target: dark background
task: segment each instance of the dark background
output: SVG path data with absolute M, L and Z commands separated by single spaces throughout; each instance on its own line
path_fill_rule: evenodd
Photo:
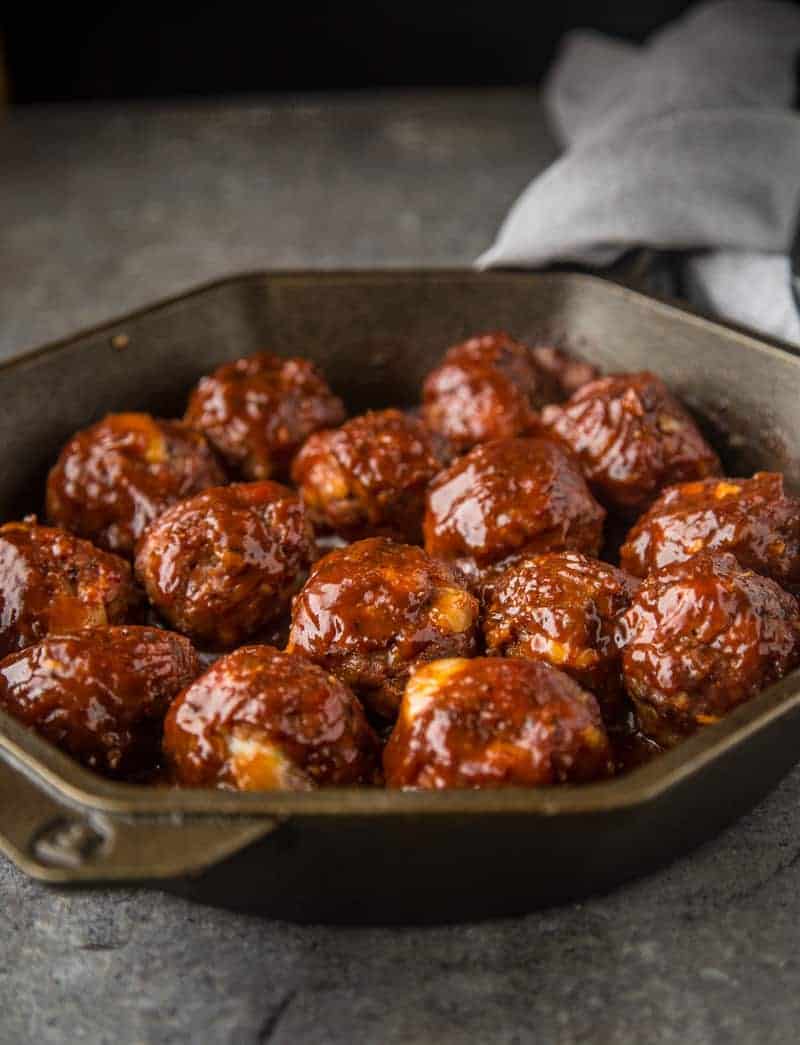
M 564 31 L 577 26 L 587 26 L 637 41 L 690 6 L 689 0 L 613 0 L 609 3 L 567 0 L 556 3 L 512 0 L 374 0 L 368 3 L 227 3 L 116 3 L 40 4 L 7 0 L 0 5 L 0 27 L 4 40 L 11 101 L 19 103 L 128 98 L 158 98 L 250 92 L 371 88 L 387 86 L 535 84 L 540 80 Z

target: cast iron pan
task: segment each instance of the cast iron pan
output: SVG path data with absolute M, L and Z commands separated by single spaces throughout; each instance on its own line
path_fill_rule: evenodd
M 309 793 L 172 791 L 113 783 L 93 775 L 9 718 L 0 715 L 0 847 L 26 872 L 56 886 L 95 886 L 118 882 L 158 885 L 210 903 L 302 920 L 387 923 L 444 921 L 518 912 L 610 888 L 676 856 L 722 829 L 766 793 L 797 759 L 800 748 L 800 677 L 789 677 L 667 754 L 617 780 L 580 787 L 432 793 L 332 790 Z M 7 519 L 40 509 L 45 473 L 67 436 L 111 410 L 142 409 L 164 416 L 180 414 L 189 387 L 222 360 L 268 347 L 280 353 L 309 355 L 320 363 L 352 412 L 383 404 L 414 404 L 423 374 L 447 345 L 479 330 L 505 329 L 524 340 L 554 339 L 608 371 L 653 368 L 690 405 L 734 476 L 763 468 L 784 471 L 789 486 L 800 490 L 800 359 L 776 346 L 610 282 L 586 275 L 420 271 L 412 272 L 254 274 L 214 284 L 0 366 L 0 517 Z

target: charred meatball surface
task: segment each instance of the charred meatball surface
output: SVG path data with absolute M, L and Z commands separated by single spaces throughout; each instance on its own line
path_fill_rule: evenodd
M 526 555 L 548 551 L 573 550 L 596 556 L 601 546 L 605 512 L 595 500 L 576 465 L 556 444 L 548 440 L 515 438 L 479 445 L 439 474 L 429 487 L 424 525 L 425 547 L 429 554 L 455 564 L 474 582 L 485 579 L 488 573 Z
M 395 716 L 409 672 L 420 663 L 447 656 L 472 655 L 476 649 L 479 604 L 449 567 L 429 557 L 418 547 L 394 543 L 384 538 L 370 538 L 331 552 L 318 562 L 305 585 L 294 600 L 288 649 L 301 653 L 350 685 L 372 711 L 387 718 Z
M 701 550 L 731 552 L 742 566 L 770 577 L 795 594 L 800 590 L 800 500 L 786 496 L 782 474 L 758 473 L 749 479 L 710 479 L 679 485 L 666 490 L 631 530 L 621 550 L 621 565 L 634 575 L 642 577 L 669 564 L 685 561 Z
M 147 529 L 137 549 L 136 572 L 152 604 L 171 625 L 207 647 L 222 649 L 236 645 L 274 624 L 287 609 L 315 557 L 314 533 L 300 499 L 283 485 L 267 480 L 261 482 L 213 488 L 170 508 Z
M 223 364 L 210 375 L 202 378 L 190 396 L 185 416 L 187 422 L 202 432 L 235 474 L 244 479 L 288 478 L 292 458 L 309 435 L 315 431 L 340 424 L 346 417 L 342 401 L 334 395 L 318 368 L 310 360 L 299 358 L 283 358 L 264 351 Z
M 623 675 L 642 732 L 664 746 L 670 746 L 702 726 L 711 724 L 795 667 L 800 660 L 800 610 L 796 599 L 773 581 L 742 568 L 731 554 L 702 552 L 685 562 L 674 564 L 648 576 L 622 620 L 624 638 Z
M 613 758 L 596 699 L 568 676 L 545 663 L 522 659 L 479 658 L 440 660 L 417 669 L 409 680 L 395 727 L 382 756 L 388 788 L 483 788 L 509 786 L 540 786 L 572 782 L 586 782 L 609 775 Z
M 294 461 L 291 474 L 316 525 L 324 526 L 350 540 L 373 536 L 386 536 L 411 543 L 421 543 L 426 487 L 440 468 L 429 434 L 420 422 L 393 408 L 353 418 L 339 428 L 315 433 L 309 437 Z
M 574 552 L 544 554 L 526 559 L 508 568 L 494 583 L 483 620 L 487 652 L 542 660 L 568 673 L 597 697 L 607 718 L 616 718 L 625 707 L 618 632 L 620 618 L 629 607 L 639 585 L 637 580 L 613 566 Z
M 0 707 L 91 769 L 111 776 L 124 777 L 154 768 L 160 752 L 163 719 L 174 696 L 195 677 L 200 668 L 190 640 L 170 632 L 136 625 L 90 629 L 61 636 L 51 636 L 0 661 Z
M 130 566 L 126 561 L 64 531 L 27 521 L 6 523 L 0 529 L 0 658 L 34 643 L 50 634 L 73 631 L 88 627 L 118 624 L 141 619 L 144 607 L 142 593 L 134 583 Z
M 707 443 L 689 414 L 657 376 L 647 372 L 604 377 L 584 385 L 564 405 L 550 405 L 541 413 L 542 426 L 576 455 L 595 495 L 607 507 L 629 516 L 646 509 L 664 487 L 676 483 L 721 474 L 721 466 L 716 454 Z
M 185 689 L 173 703 L 165 722 L 164 753 L 179 783 L 194 787 L 223 787 L 241 790 L 306 790 L 325 785 L 359 785 L 376 783 L 379 775 L 379 743 L 358 701 L 346 685 L 303 657 L 262 645 L 243 647 L 223 657 Z
M 465 452 L 477 444 L 528 433 L 535 429 L 538 419 L 537 410 L 544 404 L 561 398 L 559 383 L 554 375 L 538 364 L 531 349 L 504 333 L 489 333 L 450 347 L 440 365 L 428 374 L 423 387 L 423 419 L 427 427 L 438 435 L 456 454 Z
M 47 480 L 47 513 L 51 522 L 93 542 L 107 550 L 130 558 L 136 541 L 150 523 L 169 506 L 204 489 L 224 482 L 225 478 L 215 457 L 203 436 L 179 421 L 163 420 L 139 413 L 114 414 L 73 436 L 63 449 Z

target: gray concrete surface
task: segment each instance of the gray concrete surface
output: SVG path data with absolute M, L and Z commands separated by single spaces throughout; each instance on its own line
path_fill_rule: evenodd
M 221 275 L 259 268 L 428 265 L 467 263 L 488 245 L 505 210 L 535 170 L 546 164 L 555 153 L 534 94 L 494 91 L 480 94 L 349 96 L 333 104 L 315 97 L 273 104 L 203 105 L 180 109 L 140 107 L 122 109 L 13 111 L 0 122 L 0 355 L 51 339 Z
M 511 920 L 434 929 L 351 929 L 295 926 L 207 909 L 153 892 L 57 893 L 35 885 L 0 860 L 0 1040 L 10 1043 L 111 1042 L 294 1043 L 658 1043 L 796 1042 L 800 1023 L 800 776 L 798 769 L 752 814 L 687 859 L 609 896 Z M 15 113 L 0 124 L 0 354 L 6 355 L 213 277 L 252 267 L 465 263 L 485 247 L 510 200 L 553 152 L 535 96 L 521 91 L 206 106 L 187 108 Z

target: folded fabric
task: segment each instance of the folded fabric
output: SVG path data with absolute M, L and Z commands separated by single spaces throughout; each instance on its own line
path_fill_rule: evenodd
M 704 252 L 689 259 L 684 283 L 697 303 L 738 321 L 800 342 L 800 328 L 790 291 L 786 253 L 800 205 L 800 116 L 791 109 L 795 91 L 794 61 L 800 46 L 800 10 L 788 4 L 761 0 L 725 0 L 698 7 L 639 47 L 581 31 L 568 35 L 545 87 L 545 100 L 552 120 L 566 147 L 560 158 L 531 183 L 511 209 L 492 247 L 477 261 L 480 266 L 530 267 L 562 260 L 597 266 L 611 263 L 632 246 Z

